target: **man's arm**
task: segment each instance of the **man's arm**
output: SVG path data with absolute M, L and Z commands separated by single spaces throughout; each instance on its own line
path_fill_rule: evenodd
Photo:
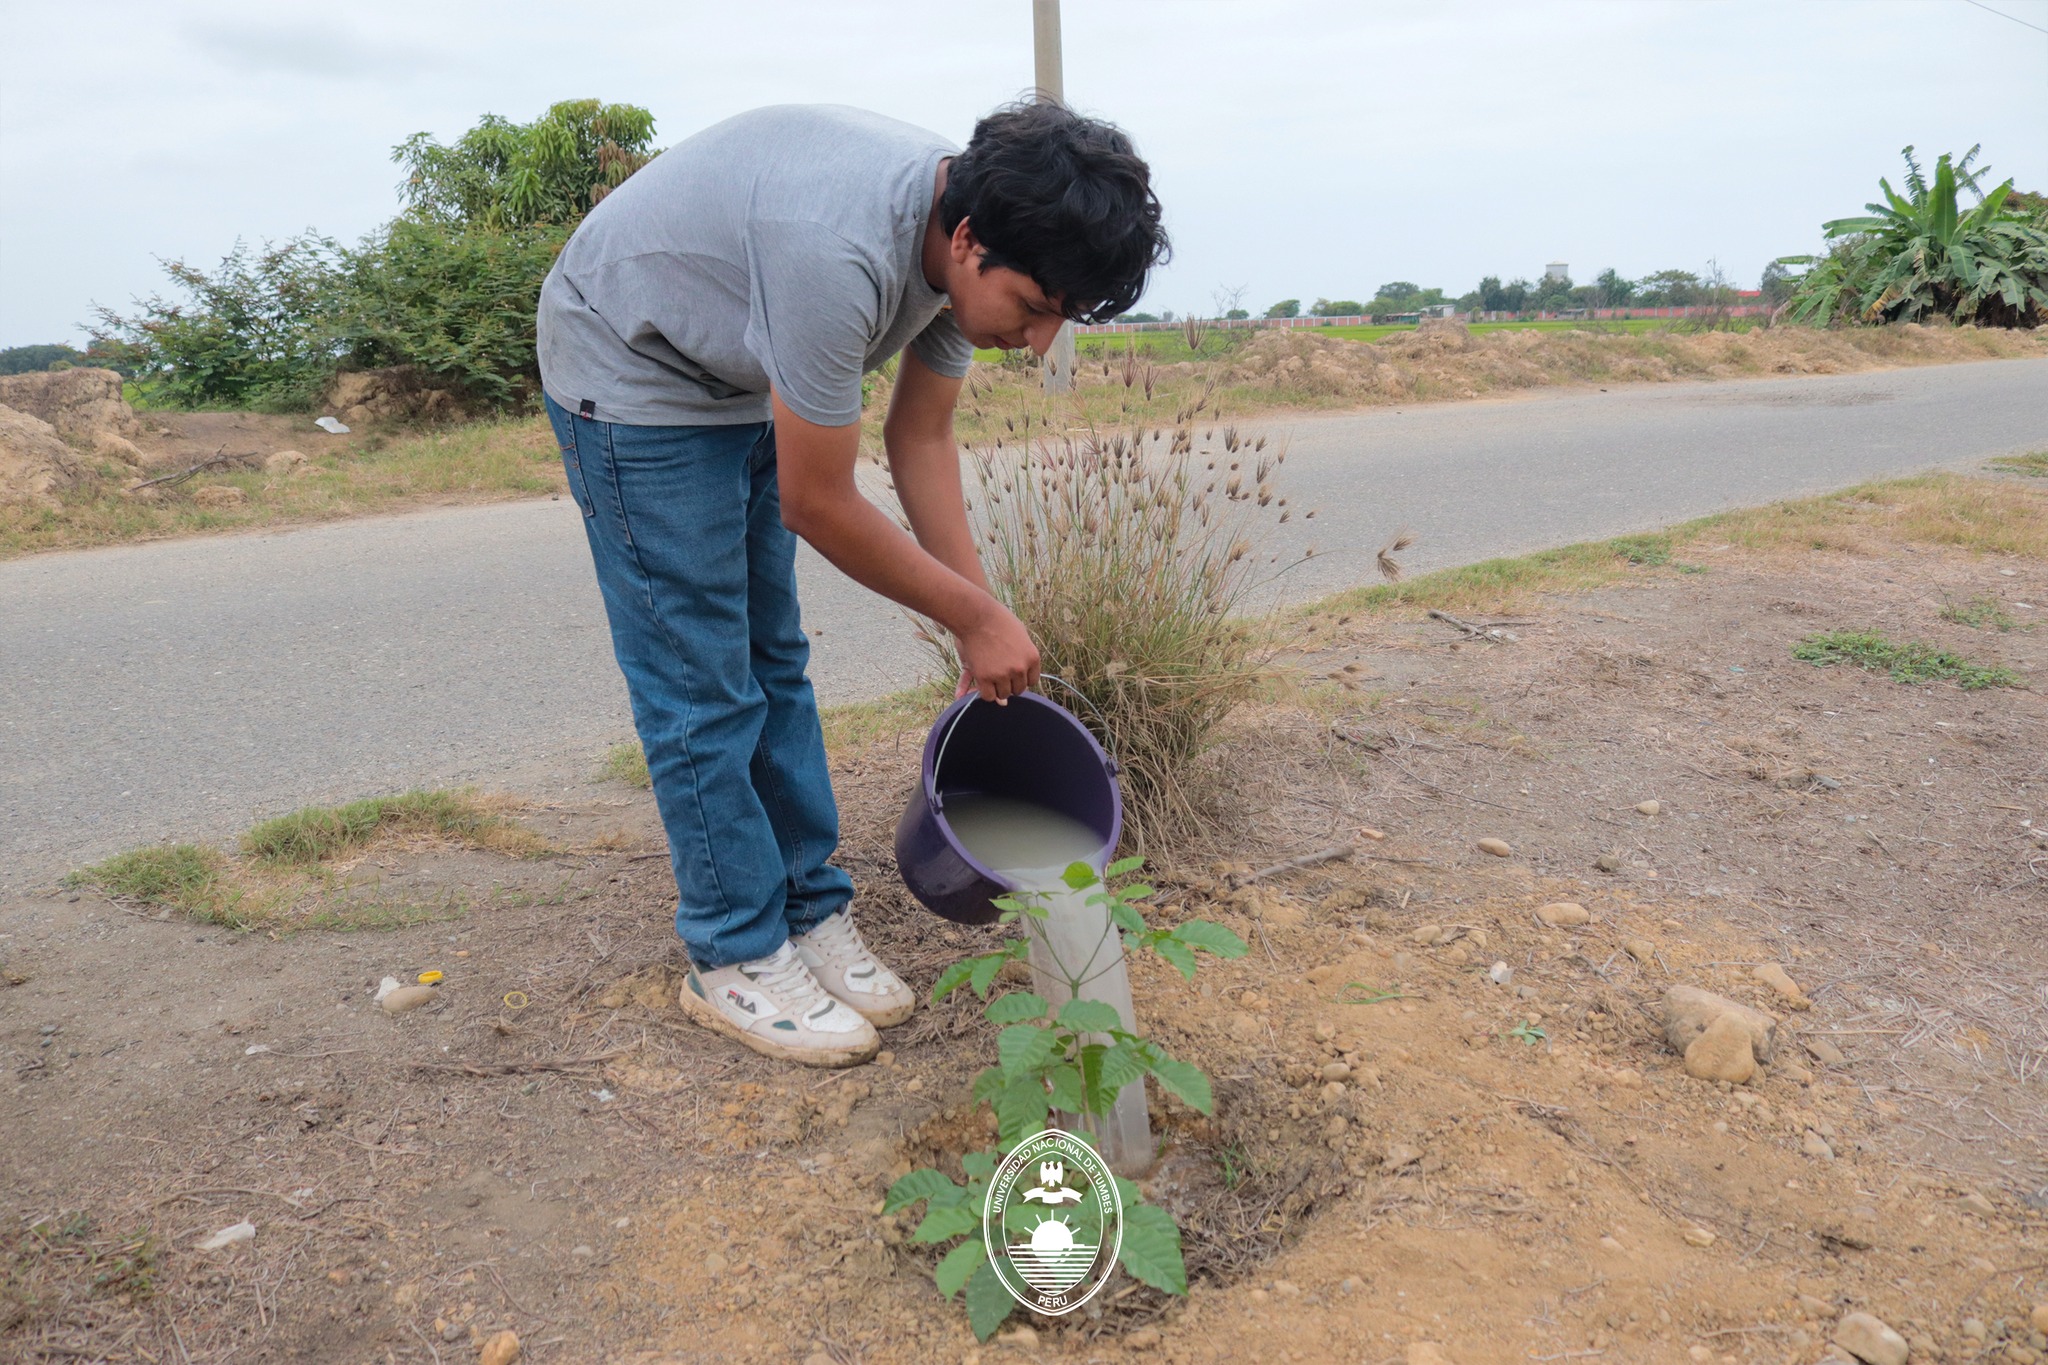
M 963 381 L 936 373 L 908 347 L 902 352 L 883 430 L 884 446 L 895 489 L 918 543 L 942 563 L 985 591 L 988 586 L 965 512 L 958 447 L 953 428 L 954 411 Z
M 964 663 L 985 700 L 1000 701 L 1038 684 L 1039 654 L 1022 624 L 986 590 L 958 498 L 957 452 L 950 451 L 957 534 L 936 530 L 938 555 L 911 539 L 890 518 L 860 494 L 854 476 L 859 444 L 859 424 L 828 428 L 808 421 L 789 410 L 778 394 L 771 394 L 776 435 L 782 521 L 839 569 L 869 589 L 938 622 L 955 636 Z M 920 537 L 944 520 L 924 494 L 905 494 L 899 471 L 899 494 Z M 953 564 L 972 569 L 971 579 Z M 914 359 L 904 356 L 905 374 Z

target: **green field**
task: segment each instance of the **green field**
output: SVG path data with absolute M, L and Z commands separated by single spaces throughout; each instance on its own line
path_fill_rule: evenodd
M 1077 353 L 1084 358 L 1121 354 L 1133 341 L 1151 359 L 1165 363 L 1195 359 L 1178 329 L 1118 334 L 1085 335 L 1077 338 Z M 1555 320 L 1469 324 L 1473 334 L 1507 331 L 1579 331 L 1635 335 L 1651 332 L 1684 330 L 1686 321 L 1678 319 L 1647 318 L 1616 320 Z M 1374 342 L 1395 334 L 1416 331 L 1415 324 L 1333 326 L 1301 329 L 1317 336 Z M 1212 359 L 1257 334 L 1256 329 L 1212 329 L 1202 348 L 1201 357 Z M 1001 360 L 1002 351 L 976 350 L 976 359 L 987 362 Z M 1751 318 L 1730 319 L 1727 325 L 1734 330 L 1746 330 L 1756 322 Z

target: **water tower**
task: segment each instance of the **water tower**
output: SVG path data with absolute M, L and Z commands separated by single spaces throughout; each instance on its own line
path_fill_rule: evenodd
M 1566 262 L 1556 261 L 1546 265 L 1544 274 L 1545 282 L 1560 282 L 1569 279 L 1568 266 Z

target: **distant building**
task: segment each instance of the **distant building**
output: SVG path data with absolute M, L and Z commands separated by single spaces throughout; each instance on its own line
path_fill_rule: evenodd
M 1557 282 L 1569 279 L 1568 265 L 1564 262 L 1559 261 L 1546 264 L 1544 275 L 1546 282 Z

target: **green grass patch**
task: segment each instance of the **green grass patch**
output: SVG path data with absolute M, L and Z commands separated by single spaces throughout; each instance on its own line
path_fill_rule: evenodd
M 1949 602 L 1938 612 L 1942 619 L 1974 629 L 1992 628 L 2001 632 L 2012 630 L 2018 625 L 2016 619 L 2006 612 L 1998 600 L 1987 595 L 1975 598 L 1966 603 Z
M 643 790 L 651 790 L 651 779 L 643 747 L 636 741 L 612 746 L 606 753 L 599 767 L 598 780 L 618 781 Z
M 382 833 L 423 833 L 445 836 L 500 852 L 532 854 L 546 849 L 541 840 L 469 791 L 413 791 L 397 796 L 371 798 L 335 807 L 310 807 L 257 824 L 241 838 L 245 854 L 272 864 L 312 864 L 366 844 Z
M 214 920 L 227 861 L 218 850 L 194 844 L 165 844 L 132 850 L 76 871 L 66 878 L 66 885 L 91 885 L 118 899 L 166 905 L 202 919 Z
M 1811 635 L 1792 648 L 1793 658 L 1820 666 L 1853 665 L 1867 670 L 1885 672 L 1895 681 L 1911 684 L 1952 681 L 1966 691 L 1998 686 L 2015 687 L 2023 685 L 2018 674 L 2001 666 L 1984 666 L 1924 642 L 1894 643 L 1877 631 L 1841 631 Z
M 2038 451 L 2025 454 L 1995 459 L 1990 462 L 1991 467 L 2000 471 L 2038 478 L 2048 478 L 2048 451 Z

